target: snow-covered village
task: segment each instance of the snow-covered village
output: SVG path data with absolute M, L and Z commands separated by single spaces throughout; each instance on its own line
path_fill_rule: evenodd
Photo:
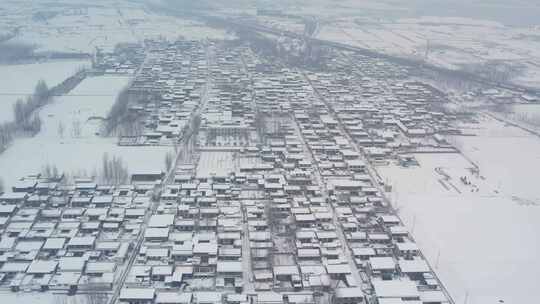
M 324 0 L 267 1 L 105 0 L 0 0 L 0 303 L 42 304 L 446 304 L 537 303 L 540 267 L 540 191 L 537 183 L 540 166 L 540 26 L 540 7 L 533 1 L 472 0 L 470 6 L 454 6 L 447 0 L 438 8 L 426 1 Z

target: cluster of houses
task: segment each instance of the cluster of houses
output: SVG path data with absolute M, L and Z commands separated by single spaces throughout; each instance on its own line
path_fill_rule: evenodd
M 187 129 L 198 137 L 195 147 L 199 152 L 221 156 L 205 158 L 204 165 L 195 157 L 176 162 L 171 179 L 156 171 L 131 175 L 131 184 L 119 186 L 99 185 L 90 179 L 75 179 L 71 185 L 60 178 L 46 178 L 39 175 L 26 177 L 0 196 L 0 285 L 14 290 L 59 290 L 72 294 L 79 291 L 118 294 L 117 302 L 136 304 L 206 303 L 263 304 L 309 303 L 364 304 L 431 304 L 451 302 L 411 235 L 391 209 L 381 191 L 381 183 L 371 169 L 372 163 L 397 158 L 406 166 L 416 162 L 407 154 L 419 148 L 442 149 L 448 146 L 442 134 L 452 133 L 451 116 L 441 114 L 440 107 L 445 97 L 428 85 L 407 80 L 408 70 L 381 61 L 338 54 L 325 72 L 306 72 L 257 55 L 247 45 L 179 40 L 175 42 L 146 41 L 147 49 L 128 91 L 131 97 L 141 102 L 130 104 L 129 110 L 144 118 L 144 132 L 134 137 L 121 139 L 120 144 L 167 144 L 184 142 Z M 116 59 L 105 57 L 104 62 L 116 68 L 129 67 L 126 54 L 140 54 L 126 46 Z M 226 171 L 217 170 L 224 158 L 231 163 Z
M 144 61 L 145 57 L 144 49 L 141 48 L 139 44 L 131 43 L 127 43 L 125 44 L 120 44 L 115 48 L 114 53 L 105 52 L 97 48 L 92 59 L 94 70 L 107 74 L 124 74 L 133 75 Z
M 179 40 L 175 42 L 157 41 L 146 41 L 146 56 L 128 89 L 130 100 L 129 112 L 137 121 L 140 125 L 134 133 L 120 138 L 119 145 L 169 145 L 174 144 L 182 137 L 189 126 L 192 113 L 199 107 L 205 91 L 206 80 L 208 73 L 209 45 L 199 41 L 191 41 Z
M 408 80 L 408 70 L 380 60 L 350 54 L 350 57 L 343 56 L 332 62 L 333 73 L 322 73 L 314 72 L 307 75 L 317 93 L 325 100 L 331 101 L 336 121 L 330 119 L 329 123 L 340 123 L 371 160 L 383 161 L 416 152 L 456 152 L 445 139 L 445 135 L 460 132 L 451 124 L 457 120 L 456 115 L 444 113 L 444 103 L 448 100 L 444 94 L 430 85 L 421 82 Z
M 143 243 L 122 290 L 121 300 L 139 302 L 144 295 L 149 303 L 169 300 L 189 303 L 195 301 L 278 303 L 294 302 L 313 303 L 323 298 L 332 303 L 450 303 L 438 281 L 407 230 L 390 210 L 379 191 L 377 183 L 368 172 L 364 148 L 343 128 L 342 117 L 326 104 L 301 73 L 258 58 L 247 49 L 215 49 L 216 61 L 209 65 L 213 84 L 211 96 L 201 111 L 201 125 L 200 144 L 205 153 L 229 153 L 231 148 L 245 143 L 244 149 L 235 150 L 238 165 L 229 171 L 216 174 L 200 174 L 200 166 L 212 168 L 213 164 L 188 163 L 177 166 L 173 182 L 164 188 L 156 211 L 149 220 Z M 230 126 L 244 126 L 251 131 L 224 131 Z M 259 144 L 252 144 L 254 136 Z
M 229 48 L 225 47 L 218 47 L 215 52 L 215 60 L 210 67 L 212 87 L 212 94 L 205 104 L 207 108 L 203 111 L 201 122 L 202 122 L 199 142 L 202 147 L 242 147 L 255 145 L 255 111 L 251 83 L 246 70 L 245 56 L 250 54 L 250 50 L 244 47 Z
M 127 185 L 118 187 L 99 185 L 88 179 L 76 179 L 73 184 L 65 184 L 62 178 L 46 178 L 39 175 L 25 177 L 12 186 L 11 190 L 0 195 L 0 285 L 13 291 L 24 290 L 49 290 L 74 293 L 80 290 L 89 290 L 110 291 L 113 287 L 118 270 L 125 264 L 133 245 L 132 240 L 139 232 L 150 204 L 153 187 Z

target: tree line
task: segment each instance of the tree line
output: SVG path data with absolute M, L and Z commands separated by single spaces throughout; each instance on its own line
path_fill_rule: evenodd
M 30 59 L 35 57 L 35 51 L 37 46 L 30 44 L 19 42 L 12 42 L 8 41 L 6 42 L 0 42 L 0 62 L 13 62 Z
M 0 124 L 0 152 L 6 149 L 9 144 L 17 133 L 28 134 L 33 136 L 41 130 L 42 123 L 40 117 L 34 112 L 40 107 L 44 105 L 50 101 L 51 96 L 49 88 L 44 80 L 40 80 L 35 86 L 34 93 L 26 98 L 26 100 L 19 98 L 13 106 L 14 121 Z
M 140 117 L 138 113 L 129 110 L 130 104 L 138 102 L 143 99 L 142 96 L 134 95 L 129 91 L 129 86 L 120 91 L 107 116 L 104 127 L 103 134 L 107 136 L 115 135 L 120 136 L 139 136 L 144 132 L 140 121 Z
M 61 95 L 67 93 L 77 86 L 80 82 L 86 78 L 86 70 L 80 68 L 74 75 L 68 78 L 55 87 L 49 88 L 44 80 L 39 80 L 35 87 L 33 94 L 23 99 L 18 99 L 13 106 L 14 121 L 4 123 L 0 124 L 0 153 L 4 151 L 16 135 L 20 134 L 33 136 L 41 130 L 42 122 L 39 116 L 36 112 L 39 108 L 47 104 L 52 100 L 53 96 Z
M 102 156 L 101 167 L 94 168 L 91 173 L 84 169 L 70 172 L 63 171 L 53 164 L 48 164 L 42 167 L 41 172 L 40 171 L 42 177 L 50 179 L 60 180 L 64 183 L 72 182 L 75 177 L 82 177 L 95 179 L 103 184 L 112 185 L 121 185 L 129 182 L 129 173 L 128 166 L 120 156 L 114 156 L 110 157 L 106 151 Z M 2 192 L 2 188 L 0 188 L 0 193 Z M 0 187 L 2 184 L 0 179 L 0 181 Z

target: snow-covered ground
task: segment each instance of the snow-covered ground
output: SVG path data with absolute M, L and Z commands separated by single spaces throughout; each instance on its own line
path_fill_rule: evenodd
M 0 292 L 0 297 L 4 303 L 13 303 L 36 304 L 56 304 L 60 303 L 71 304 L 89 304 L 91 303 L 85 295 L 79 295 L 69 296 L 65 294 L 54 294 L 51 292 L 12 292 L 7 290 Z
M 55 51 L 59 52 L 92 53 L 98 48 L 103 51 L 110 52 L 118 43 L 136 43 L 148 39 L 164 38 L 174 40 L 181 36 L 187 39 L 225 39 L 235 37 L 223 29 L 210 27 L 203 23 L 195 20 L 177 18 L 163 15 L 147 9 L 143 4 L 126 1 L 119 1 L 112 5 L 109 1 L 103 1 L 103 6 L 98 5 L 90 7 L 84 2 L 79 6 L 66 0 L 68 3 L 47 7 L 40 7 L 40 3 L 30 6 L 25 6 L 21 3 L 8 8 L 9 25 L 6 21 L 5 26 L 9 28 L 20 26 L 19 34 L 10 41 L 35 44 L 38 52 Z M 46 20 L 38 20 L 33 17 L 35 13 L 44 11 L 57 13 Z M 4 21 L 0 19 L 0 29 Z
M 202 151 L 200 157 L 197 169 L 197 176 L 227 176 L 231 173 L 235 172 L 238 165 L 238 152 L 210 151 Z
M 521 104 L 517 105 L 514 105 L 512 108 L 513 113 L 520 115 L 523 115 L 533 117 L 538 117 L 540 120 L 540 104 Z
M 70 76 L 76 73 L 79 68 L 89 66 L 91 62 L 80 60 L 55 60 L 39 63 L 8 65 L 0 65 L 0 77 L 3 81 L 0 81 L 0 123 L 13 120 L 13 105 L 18 98 L 24 98 L 33 93 L 35 87 L 39 80 L 43 79 L 50 88 L 60 83 Z
M 61 303 L 70 304 L 91 304 L 92 302 L 88 300 L 88 298 L 85 294 L 79 295 L 80 294 L 69 296 L 65 294 L 55 294 L 51 292 L 30 292 L 26 293 L 22 292 L 17 292 L 17 293 L 5 290 L 5 291 L 0 292 L 0 297 L 3 303 L 13 303 L 36 304 L 57 304 Z
M 432 64 L 452 69 L 469 69 L 489 63 L 496 63 L 504 65 L 514 82 L 534 87 L 540 87 L 540 50 L 540 31 L 533 27 L 508 27 L 496 22 L 473 19 L 449 17 L 423 17 L 380 21 L 368 19 L 342 18 L 325 23 L 318 35 L 319 38 L 342 42 L 351 44 L 388 54 L 421 60 L 425 60 Z
M 117 146 L 117 138 L 105 138 L 98 135 L 100 123 L 100 117 L 105 117 L 120 90 L 127 85 L 129 78 L 125 77 L 101 76 L 86 79 L 67 96 L 59 97 L 51 104 L 43 108 L 40 112 L 43 123 L 42 131 L 34 137 L 16 139 L 9 148 L 0 155 L 0 176 L 8 187 L 21 177 L 39 172 L 48 164 L 57 166 L 60 171 L 73 175 L 95 175 L 101 165 L 104 152 L 111 158 L 115 156 L 121 157 L 131 173 L 141 170 L 165 169 L 164 156 L 171 149 L 167 147 L 123 147 Z
M 456 137 L 455 141 L 466 157 L 459 154 L 428 154 L 416 155 L 421 167 L 403 168 L 397 166 L 381 167 L 377 171 L 394 186 L 391 197 L 402 218 L 412 231 L 423 251 L 458 304 L 464 302 L 467 293 L 469 304 L 497 303 L 500 299 L 507 303 L 532 303 L 536 301 L 535 291 L 539 283 L 540 261 L 537 256 L 540 251 L 540 240 L 537 235 L 540 230 L 540 196 L 537 179 L 540 166 L 540 139 L 517 128 L 507 126 L 497 121 L 484 117 L 479 125 L 464 126 L 468 132 L 474 132 L 477 136 Z M 477 176 L 470 171 L 473 165 L 470 161 L 478 165 L 481 173 Z M 470 186 L 459 179 L 466 176 Z

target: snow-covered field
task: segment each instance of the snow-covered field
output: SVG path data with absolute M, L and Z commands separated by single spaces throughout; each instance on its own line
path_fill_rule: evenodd
M 236 169 L 238 166 L 238 152 L 208 151 L 202 151 L 200 157 L 197 169 L 197 176 L 210 176 L 214 175 L 219 176 L 226 176 L 236 171 Z
M 12 65 L 0 65 L 0 77 L 3 81 L 0 81 L 0 123 L 13 120 L 13 105 L 18 98 L 23 98 L 32 94 L 36 85 L 40 79 L 43 79 L 50 88 L 60 83 L 70 76 L 76 73 L 79 68 L 89 66 L 91 62 L 79 60 L 55 60 L 41 63 L 22 64 Z
M 101 76 L 86 79 L 67 96 L 59 97 L 51 104 L 43 108 L 40 112 L 43 123 L 42 131 L 34 137 L 16 139 L 9 148 L 0 155 L 0 176 L 8 186 L 21 177 L 41 171 L 47 164 L 57 166 L 60 171 L 73 175 L 95 175 L 100 167 L 104 153 L 108 154 L 110 158 L 114 156 L 121 157 L 131 173 L 141 170 L 164 169 L 164 161 L 165 155 L 170 149 L 166 147 L 118 147 L 116 137 L 106 138 L 98 136 L 100 122 L 99 117 L 106 117 L 107 113 L 114 102 L 117 94 L 128 83 L 129 78 L 123 77 Z
M 452 69 L 473 69 L 477 66 L 485 68 L 485 64 L 502 64 L 514 82 L 533 87 L 540 87 L 540 30 L 533 27 L 509 27 L 496 22 L 473 19 L 449 17 L 423 17 L 415 18 L 388 20 L 378 20 L 350 18 L 339 18 L 325 23 L 318 34 L 319 38 L 350 44 L 388 54 L 420 60 L 425 60 L 432 64 Z
M 394 187 L 391 197 L 402 218 L 412 231 L 423 251 L 458 304 L 463 302 L 468 293 L 468 304 L 497 303 L 500 299 L 507 303 L 532 303 L 536 301 L 535 291 L 539 283 L 540 261 L 537 256 L 540 251 L 540 193 L 537 180 L 540 163 L 540 139 L 513 127 L 508 127 L 495 120 L 484 118 L 480 125 L 466 126 L 468 132 L 474 132 L 479 136 L 454 138 L 466 158 L 459 154 L 429 154 L 417 155 L 421 167 L 403 168 L 397 166 L 383 167 L 377 169 Z M 469 170 L 474 166 L 469 160 L 477 164 L 480 170 L 478 177 Z M 466 176 L 470 186 L 459 179 Z
M 52 7 L 40 7 L 38 3 L 32 7 L 26 7 L 21 4 L 20 10 L 16 3 L 10 9 L 8 17 L 12 18 L 10 27 L 15 26 L 20 26 L 19 35 L 10 40 L 16 42 L 31 43 L 38 47 L 37 52 L 43 52 L 53 51 L 81 53 L 93 53 L 98 48 L 103 51 L 110 52 L 118 43 L 136 43 L 148 39 L 164 38 L 172 40 L 182 36 L 188 39 L 226 39 L 234 36 L 224 30 L 210 27 L 201 22 L 193 20 L 176 18 L 159 14 L 145 8 L 144 5 L 126 1 L 120 1 L 112 5 L 109 1 L 104 1 L 104 6 L 95 5 L 89 8 L 85 2 L 78 6 L 73 3 L 60 4 Z M 50 11 L 57 13 L 46 20 L 37 20 L 33 17 L 35 12 Z M 0 21 L 0 29 L 2 26 L 2 21 Z
M 13 303 L 36 304 L 57 304 L 61 303 L 70 304 L 91 304 L 92 302 L 88 300 L 87 296 L 83 294 L 81 295 L 77 294 L 77 295 L 68 296 L 65 294 L 54 294 L 51 292 L 43 292 L 39 293 L 35 292 L 30 292 L 26 293 L 22 292 L 17 292 L 17 293 L 5 290 L 0 293 L 0 297 L 3 303 Z
M 422 17 L 414 19 L 401 19 L 389 21 L 358 21 L 345 18 L 324 25 L 319 35 L 320 38 L 349 43 L 385 53 L 424 60 L 431 63 L 455 69 L 462 68 L 465 63 L 475 63 L 479 64 L 490 61 L 498 61 L 503 60 L 507 63 L 518 66 L 524 66 L 524 74 L 520 75 L 520 81 L 527 81 L 527 84 L 539 84 L 535 71 L 540 69 L 532 63 L 538 62 L 540 41 L 540 33 L 537 29 L 508 27 L 495 22 L 461 18 Z

